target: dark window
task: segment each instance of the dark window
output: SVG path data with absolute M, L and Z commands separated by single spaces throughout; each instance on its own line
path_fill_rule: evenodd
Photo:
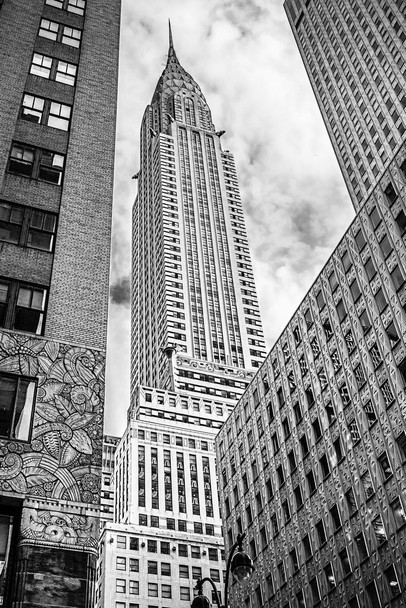
M 373 228 L 376 229 L 382 221 L 378 210 L 377 207 L 374 207 L 369 215 Z
M 321 438 L 322 434 L 322 433 L 319 420 L 316 418 L 312 423 L 312 425 L 314 433 L 315 440 L 316 442 Z
M 375 298 L 379 312 L 381 313 L 385 310 L 387 306 L 387 302 L 384 294 L 382 288 L 379 288 L 379 289 L 375 295 Z
M 279 446 L 277 434 L 275 433 L 274 433 L 271 438 L 273 449 L 275 454 L 279 449 Z
M 158 563 L 155 561 L 148 561 L 148 574 L 154 574 L 154 575 L 158 574 Z
M 375 265 L 371 257 L 366 261 L 364 268 L 370 282 L 376 274 L 376 270 Z
M 328 590 L 334 589 L 336 586 L 335 576 L 334 575 L 331 563 L 329 563 L 324 567 L 324 571 Z
M 311 495 L 316 489 L 316 484 L 314 474 L 312 470 L 310 470 L 307 474 L 306 476 L 307 480 L 309 495 Z
M 355 542 L 358 549 L 359 558 L 360 562 L 361 562 L 368 557 L 368 552 L 363 533 L 361 532 L 355 536 Z
M 294 493 L 296 504 L 296 509 L 298 510 L 303 504 L 303 500 L 301 488 L 300 486 L 296 486 L 294 489 Z
M 270 479 L 269 478 L 266 482 L 267 498 L 269 502 L 273 497 L 273 490 L 272 483 Z
M 31 285 L 18 283 L 18 281 L 0 280 L 0 325 L 6 328 L 19 330 L 42 335 L 44 328 L 45 312 L 47 293 L 46 289 Z
M 366 310 L 362 311 L 359 317 L 360 323 L 364 334 L 366 334 L 371 328 L 371 323 L 368 314 Z M 355 344 L 354 342 L 354 346 L 355 348 Z
M 288 454 L 288 460 L 291 473 L 295 470 L 297 465 L 296 464 L 295 454 L 294 453 L 292 449 Z
M 385 259 L 390 255 L 392 251 L 392 247 L 388 238 L 386 234 L 379 243 L 381 249 Z
M 351 283 L 350 288 L 350 289 L 354 302 L 355 302 L 358 300 L 361 295 L 361 293 L 360 289 L 356 280 L 355 280 Z
M 400 213 L 396 216 L 395 220 L 397 224 L 400 231 L 401 236 L 403 236 L 406 231 L 406 216 L 403 210 L 399 212 Z
M 344 576 L 347 576 L 351 571 L 351 566 L 349 558 L 347 549 L 345 548 L 339 552 L 339 556 Z
M 314 394 L 312 388 L 308 387 L 305 391 L 307 401 L 309 409 L 315 402 Z
M 292 571 L 295 572 L 298 570 L 299 566 L 297 554 L 297 552 L 295 548 L 294 548 L 289 552 L 292 569 Z
M 305 457 L 309 451 L 307 439 L 305 435 L 303 435 L 300 439 L 300 443 L 302 452 L 302 456 Z
M 287 524 L 291 518 L 289 504 L 287 500 L 285 500 L 282 504 L 282 509 L 284 516 L 284 523 Z
M 401 591 L 397 576 L 396 571 L 393 565 L 391 565 L 386 569 L 384 570 L 384 574 L 389 588 L 391 597 L 394 598 L 399 595 Z
M 8 171 L 13 173 L 59 185 L 62 183 L 64 165 L 65 157 L 58 153 L 17 143 L 13 143 L 8 164 Z
M 366 244 L 366 240 L 361 230 L 355 235 L 355 241 L 357 245 L 359 251 L 363 251 L 362 250 Z
M 387 406 L 391 405 L 394 401 L 394 396 L 388 380 L 387 380 L 380 386 L 385 403 L 386 407 Z
M 393 474 L 390 462 L 389 461 L 388 456 L 386 452 L 383 452 L 379 457 L 378 459 L 383 477 L 385 481 L 386 480 L 389 479 L 392 475 Z
M 159 517 L 157 516 L 151 516 L 151 527 L 159 527 Z
M 396 439 L 397 444 L 399 449 L 400 457 L 403 464 L 406 460 L 406 436 L 405 432 L 401 432 Z
M 186 557 L 188 556 L 188 549 L 187 545 L 183 544 L 179 544 L 178 547 L 178 552 L 179 556 Z
M 358 387 L 359 388 L 360 388 L 364 385 L 365 381 L 365 377 L 361 363 L 359 363 L 354 369 L 354 374 Z
M 333 445 L 335 453 L 337 460 L 338 464 L 344 458 L 343 451 L 342 453 L 341 440 L 339 436 L 334 442 Z
M 271 516 L 271 522 L 273 534 L 275 536 L 279 533 L 278 524 L 276 513 L 273 513 Z
M 389 182 L 389 183 L 385 189 L 384 192 L 390 206 L 396 201 L 398 196 L 391 182 Z
M 378 546 L 382 544 L 387 540 L 387 536 L 383 523 L 382 519 L 380 515 L 377 515 L 372 522 L 372 526 L 375 532 L 376 539 L 377 539 Z
M 352 263 L 348 250 L 346 250 L 343 254 L 341 258 L 342 263 L 345 271 L 346 272 L 348 271 L 352 264 Z
M 277 567 L 278 568 L 279 580 L 280 586 L 283 586 L 286 582 L 286 576 L 285 569 L 283 561 L 280 561 Z
M 282 387 L 281 386 L 277 391 L 277 396 L 280 409 L 284 404 L 285 402 L 284 398 L 283 391 Z
M 335 290 L 338 286 L 338 282 L 337 277 L 335 272 L 333 271 L 328 277 L 329 282 L 332 292 L 336 291 Z
M 363 405 L 363 407 L 364 411 L 367 417 L 368 425 L 368 427 L 370 427 L 377 421 L 377 417 L 373 406 L 370 400 Z
M 323 479 L 324 479 L 330 474 L 330 470 L 328 460 L 326 455 L 323 455 L 320 459 L 320 463 Z
M 309 559 L 312 555 L 312 550 L 311 545 L 310 538 L 308 534 L 306 534 L 302 539 L 302 543 L 304 551 L 305 559 Z
M 323 520 L 320 520 L 316 525 L 316 529 L 318 537 L 320 548 L 326 541 L 326 535 Z
M 399 290 L 403 285 L 405 281 L 402 272 L 399 267 L 399 266 L 396 265 L 393 269 L 391 273 L 391 277 L 396 290 Z
M 316 299 L 318 306 L 320 310 L 324 307 L 326 303 L 322 291 L 320 290 L 316 295 Z
M 370 604 L 373 608 L 377 607 L 377 608 L 381 606 L 381 603 L 378 596 L 376 587 L 376 583 L 373 581 L 367 585 L 366 588 L 367 593 L 370 601 Z
M 138 551 L 139 549 L 139 539 L 136 537 L 130 537 L 130 550 L 134 550 Z
M 300 331 L 298 326 L 295 326 L 294 330 L 293 328 L 293 333 L 294 339 L 296 344 L 299 344 L 301 340 L 301 338 Z
M 0 436 L 10 439 L 29 441 L 31 434 L 32 420 L 34 409 L 36 381 L 32 378 L 10 374 L 0 373 Z
M 309 581 L 310 587 L 312 594 L 313 603 L 315 604 L 319 602 L 320 600 L 320 595 L 317 577 L 314 577 Z
M 277 468 L 277 478 L 278 476 L 279 487 L 281 487 L 284 483 L 284 474 L 283 470 L 282 465 L 279 465 Z
M 261 528 L 260 532 L 261 546 L 262 550 L 266 548 L 267 544 L 267 536 L 265 527 L 264 527 L 262 528 Z
M 348 405 L 351 401 L 351 399 L 348 388 L 344 383 L 339 389 L 340 394 L 344 407 Z
M 148 540 L 147 543 L 147 548 L 148 552 L 158 553 L 157 552 L 157 541 L 153 540 Z
M 297 402 L 296 402 L 293 407 L 293 409 L 295 417 L 296 424 L 299 424 L 303 417 L 300 404 Z
M 331 507 L 330 512 L 332 523 L 334 531 L 336 531 L 341 528 L 341 519 L 339 511 L 337 505 L 333 505 L 333 507 Z
M 285 418 L 282 422 L 282 426 L 284 433 L 284 434 L 286 440 L 289 436 L 290 434 L 290 429 L 289 422 L 287 418 Z
M 350 516 L 358 510 L 354 492 L 352 488 L 349 488 L 345 494 L 345 499 L 348 509 Z
M 406 515 L 400 497 L 396 497 L 391 503 L 390 505 L 397 530 L 398 529 L 403 526 L 406 522 Z
M 308 329 L 313 325 L 313 321 L 310 309 L 307 309 L 304 314 L 304 318 Z
M 329 424 L 331 424 L 336 420 L 336 416 L 334 408 L 332 403 L 331 402 L 327 402 L 329 403 L 325 404 L 325 408 Z
M 344 320 L 347 314 L 344 304 L 344 303 L 342 299 L 340 299 L 336 306 L 338 317 L 341 323 Z
M 323 324 L 323 326 L 325 333 L 327 341 L 332 337 L 334 332 L 333 331 L 331 324 L 329 320 L 326 320 Z
M 387 326 L 386 331 L 392 347 L 396 345 L 399 340 L 399 337 L 394 324 L 393 320 L 388 327 Z

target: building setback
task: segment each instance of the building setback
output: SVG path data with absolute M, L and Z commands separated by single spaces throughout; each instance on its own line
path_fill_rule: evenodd
M 360 608 L 374 608 L 387 605 L 403 607 L 406 584 L 405 492 L 406 430 L 406 281 L 406 165 L 404 92 L 404 10 L 400 2 L 359 3 L 352 0 L 307 2 L 296 0 L 284 4 L 347 183 L 357 215 L 220 432 L 216 441 L 220 479 L 220 492 L 227 549 L 239 531 L 246 530 L 250 555 L 255 558 L 256 574 L 244 593 L 234 588 L 234 599 L 247 606 L 298 607 L 318 606 Z
M 117 85 L 120 2 L 86 0 L 5 0 L 0 3 L 0 68 L 2 117 L 0 127 L 0 528 L 0 558 L 2 565 L 0 604 L 7 606 L 52 606 L 91 607 L 93 598 L 98 538 L 104 396 L 104 370 L 106 339 L 111 214 Z
M 141 158 L 138 176 L 138 195 L 133 208 L 131 379 L 131 404 L 128 415 L 128 426 L 115 452 L 115 506 L 114 523 L 107 523 L 101 537 L 97 594 L 98 606 L 107 608 L 190 607 L 197 578 L 211 576 L 221 588 L 225 566 L 215 466 L 214 438 L 263 359 L 265 351 L 262 329 L 234 161 L 230 152 L 222 150 L 220 139 L 225 132 L 215 130 L 208 105 L 198 85 L 179 63 L 170 33 L 168 61 L 141 124 Z

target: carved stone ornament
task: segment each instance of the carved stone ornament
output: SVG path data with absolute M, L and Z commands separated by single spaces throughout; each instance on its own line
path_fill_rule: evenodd
M 104 388 L 104 374 L 105 356 L 100 352 L 29 336 L 4 332 L 0 332 L 0 371 L 38 378 L 31 443 L 0 439 L 0 491 L 13 492 L 35 498 L 57 499 L 97 505 L 100 499 Z

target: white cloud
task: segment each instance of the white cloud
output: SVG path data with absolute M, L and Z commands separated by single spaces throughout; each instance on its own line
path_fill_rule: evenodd
M 116 186 L 113 237 L 112 282 L 128 277 L 130 270 L 130 241 L 131 207 L 136 194 L 136 181 L 130 178 L 139 168 L 138 136 L 143 113 L 152 96 L 157 81 L 165 65 L 168 42 L 167 17 L 171 18 L 175 47 L 180 62 L 200 86 L 209 104 L 217 128 L 227 130 L 222 139 L 223 147 L 233 152 L 237 165 L 265 331 L 270 345 L 276 339 L 303 297 L 346 228 L 353 213 L 331 146 L 280 1 L 227 0 L 183 0 L 136 2 L 125 0 L 123 4 L 116 173 Z M 129 324 L 129 309 L 115 305 L 111 306 L 106 431 L 119 433 L 123 429 L 129 400 L 128 344 Z

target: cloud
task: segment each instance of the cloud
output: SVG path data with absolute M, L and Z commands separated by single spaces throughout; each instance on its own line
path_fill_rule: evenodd
M 110 290 L 110 294 L 112 302 L 116 304 L 123 305 L 128 308 L 130 305 L 131 288 L 130 277 L 123 277 L 111 285 Z

